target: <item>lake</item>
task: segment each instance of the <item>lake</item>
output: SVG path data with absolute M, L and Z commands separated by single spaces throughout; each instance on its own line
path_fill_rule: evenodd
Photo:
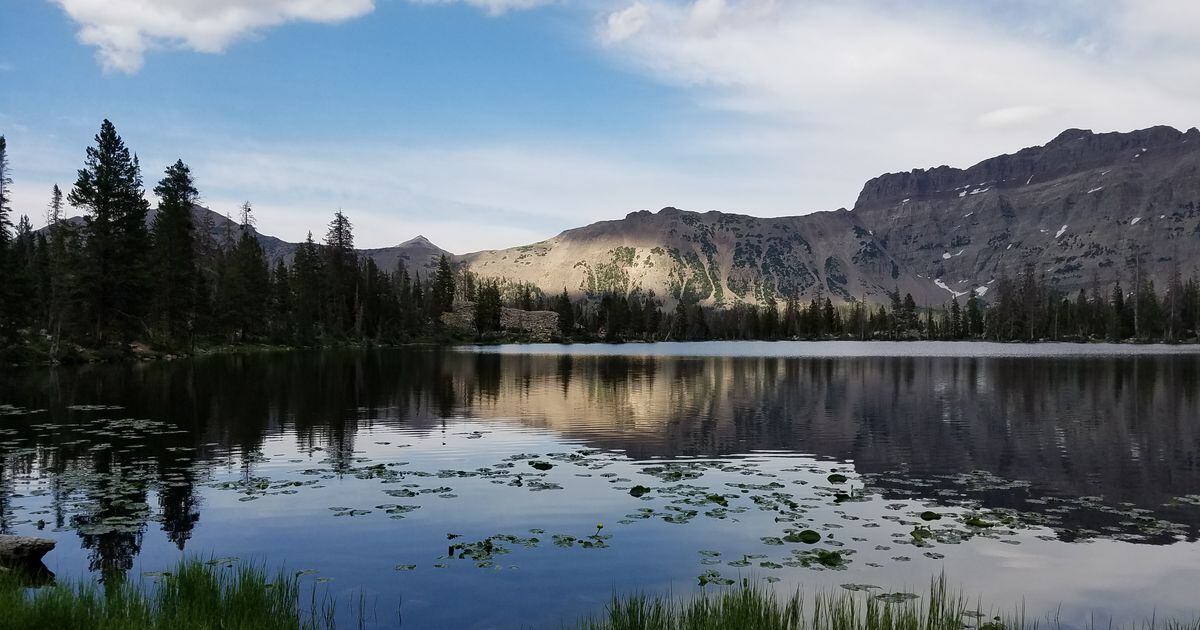
M 936 575 L 1006 611 L 1023 604 L 1029 616 L 1057 615 L 1068 628 L 1090 621 L 1200 615 L 1200 354 L 1187 347 L 1043 344 L 735 343 L 469 347 L 216 356 L 186 361 L 0 371 L 0 530 L 58 540 L 45 564 L 60 577 L 152 579 L 186 554 L 304 571 L 305 582 L 346 602 L 363 595 L 370 627 L 449 628 L 555 628 L 602 610 L 614 593 L 645 592 L 684 595 L 746 578 L 786 592 L 865 584 L 920 594 Z M 341 604 L 341 615 L 353 622 L 352 606 Z

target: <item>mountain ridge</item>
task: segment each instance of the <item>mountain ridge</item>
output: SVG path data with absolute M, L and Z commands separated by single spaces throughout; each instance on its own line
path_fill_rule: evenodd
M 1097 133 L 1084 129 L 1066 129 L 1047 143 L 986 159 L 966 168 L 944 166 L 880 175 L 865 182 L 853 208 L 782 217 L 763 217 L 714 211 L 700 213 L 668 207 L 656 212 L 645 210 L 567 230 L 533 244 L 454 255 L 420 235 L 394 246 L 358 250 L 389 272 L 402 262 L 414 273 L 427 277 L 443 254 L 481 276 L 531 283 L 548 294 L 566 290 L 576 297 L 607 292 L 653 292 L 669 307 L 679 300 L 696 300 L 709 305 L 756 304 L 822 295 L 838 301 L 887 302 L 892 293 L 911 294 L 919 305 L 939 305 L 973 291 L 985 297 L 998 278 L 1017 275 L 1028 265 L 1064 293 L 1121 280 L 1128 289 L 1137 273 L 1162 286 L 1173 272 L 1192 273 L 1200 263 L 1200 130 L 1157 126 L 1134 131 Z M 197 206 L 197 222 L 223 238 L 242 228 L 222 215 Z M 255 231 L 270 261 L 290 260 L 298 245 Z
M 945 166 L 882 175 L 866 182 L 852 210 L 823 211 L 791 217 L 762 218 L 717 212 L 693 213 L 669 207 L 657 213 L 642 212 L 565 231 L 549 239 L 521 247 L 472 253 L 458 257 L 478 273 L 532 282 L 547 291 L 654 290 L 670 302 L 685 296 L 713 304 L 778 300 L 794 294 L 805 300 L 819 292 L 839 300 L 886 301 L 891 292 L 911 293 L 919 304 L 940 304 L 973 291 L 984 296 L 1000 277 L 1018 275 L 1028 264 L 1065 292 L 1123 279 L 1128 288 L 1136 272 L 1163 286 L 1174 267 L 1190 273 L 1200 261 L 1200 130 L 1159 126 L 1125 133 L 1067 129 L 1046 144 L 987 159 L 964 169 Z

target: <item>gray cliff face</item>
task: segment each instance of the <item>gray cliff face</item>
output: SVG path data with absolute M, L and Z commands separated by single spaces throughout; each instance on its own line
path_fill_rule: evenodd
M 1174 265 L 1185 275 L 1194 272 L 1200 260 L 1200 132 L 1194 128 L 1184 133 L 1164 126 L 1123 134 L 1068 130 L 1046 145 L 986 160 L 965 170 L 946 167 L 880 176 L 866 183 L 853 212 L 878 235 L 884 248 L 905 268 L 922 279 L 941 280 L 948 293 L 964 293 L 974 288 L 983 292 L 1002 274 L 1014 275 L 1030 264 L 1051 283 L 1067 291 L 1120 279 L 1128 289 L 1138 268 L 1162 290 Z

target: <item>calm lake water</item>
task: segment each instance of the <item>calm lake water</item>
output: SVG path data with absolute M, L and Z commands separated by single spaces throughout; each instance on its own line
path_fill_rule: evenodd
M 283 565 L 342 601 L 342 614 L 353 620 L 347 598 L 365 595 L 372 627 L 443 628 L 554 628 L 602 610 L 614 591 L 685 594 L 745 577 L 787 592 L 863 584 L 921 593 L 936 574 L 1006 610 L 1023 603 L 1030 617 L 1056 613 L 1068 626 L 1111 617 L 1118 622 L 1200 612 L 1200 355 L 1187 348 L 1044 345 L 832 343 L 708 343 L 610 346 L 536 346 L 223 356 L 181 362 L 0 371 L 0 530 L 51 537 L 60 543 L 45 561 L 58 576 L 150 579 L 186 554 Z

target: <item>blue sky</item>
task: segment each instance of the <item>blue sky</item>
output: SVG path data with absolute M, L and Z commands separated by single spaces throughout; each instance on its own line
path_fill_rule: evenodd
M 1027 0 L 957 3 L 938 0 L 369 0 L 21 0 L 7 3 L 0 21 L 0 131 L 8 137 L 16 211 L 41 218 L 52 183 L 69 186 L 101 119 L 110 117 L 142 161 L 148 189 L 176 157 L 191 165 L 207 205 L 231 214 L 244 199 L 256 205 L 260 230 L 291 239 L 322 231 L 330 213 L 340 207 L 355 220 L 360 247 L 388 246 L 420 233 L 455 252 L 530 243 L 570 227 L 663 206 L 780 215 L 851 206 L 864 180 L 879 173 L 948 163 L 963 166 L 993 154 L 1044 142 L 1066 127 L 1123 130 L 1158 124 L 1192 127 L 1200 117 L 1200 77 L 1200 4 L 1183 0 Z

